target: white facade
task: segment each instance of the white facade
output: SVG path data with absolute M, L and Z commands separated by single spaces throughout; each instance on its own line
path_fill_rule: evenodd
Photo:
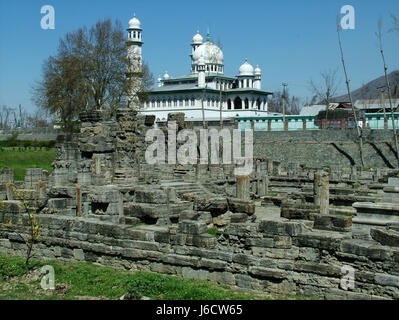
M 184 112 L 187 121 L 202 120 L 204 115 L 205 120 L 224 118 L 264 116 L 268 115 L 267 98 L 272 93 L 261 90 L 261 70 L 258 65 L 255 69 L 246 61 L 241 65 L 237 77 L 224 76 L 224 56 L 222 50 L 210 40 L 209 31 L 205 43 L 198 31 L 191 41 L 191 65 L 190 74 L 179 77 L 171 77 L 166 71 L 163 78 L 158 77 L 158 86 L 149 92 L 149 100 L 145 102 L 143 108 L 139 111 L 143 114 L 155 115 L 157 121 L 166 121 L 169 113 Z M 131 31 L 140 31 L 135 37 L 139 37 L 134 43 L 140 47 L 140 62 L 141 60 L 141 28 L 137 21 L 133 21 L 129 22 L 128 36 L 131 37 Z M 129 51 L 129 56 L 136 60 L 139 51 Z

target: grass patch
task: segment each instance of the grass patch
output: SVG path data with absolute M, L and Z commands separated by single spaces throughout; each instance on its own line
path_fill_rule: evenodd
M 262 298 L 260 296 L 252 293 L 247 293 L 239 291 L 235 291 L 226 286 L 222 287 L 209 281 L 186 279 L 180 277 L 164 275 L 146 272 L 137 272 L 129 283 L 128 288 L 128 298 L 138 298 L 145 296 L 155 300 L 249 300 Z
M 0 168 L 10 168 L 14 169 L 15 180 L 19 181 L 23 181 L 25 177 L 25 172 L 27 168 L 42 168 L 50 173 L 52 172 L 52 163 L 55 159 L 55 149 L 41 150 L 37 148 L 33 150 L 24 148 L 14 148 L 11 147 L 7 148 L 2 148 L 2 151 L 0 153 Z
M 213 227 L 213 228 L 208 229 L 207 233 L 217 238 L 221 235 L 219 235 L 217 234 L 218 230 L 218 228 L 217 227 Z
M 0 300 L 117 300 L 124 295 L 130 299 L 139 299 L 144 296 L 156 300 L 252 300 L 277 299 L 282 300 L 291 299 L 311 299 L 298 296 L 273 295 L 233 289 L 226 285 L 221 285 L 208 281 L 189 279 L 185 279 L 181 277 L 145 272 L 134 272 L 106 267 L 87 262 L 77 263 L 32 260 L 31 265 L 32 270 L 27 276 L 25 273 L 24 258 L 12 257 L 0 255 Z M 40 285 L 42 276 L 39 269 L 45 265 L 51 265 L 55 272 L 55 290 L 43 290 Z

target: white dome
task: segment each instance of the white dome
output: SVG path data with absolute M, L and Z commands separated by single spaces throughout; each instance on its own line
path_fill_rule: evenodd
M 202 38 L 201 33 L 200 35 L 198 30 L 196 36 L 195 34 L 192 40 L 192 43 L 195 44 L 202 44 L 203 42 L 203 36 Z
M 260 75 L 261 74 L 261 70 L 258 64 L 257 67 L 256 67 L 254 72 L 256 76 L 257 75 Z
M 163 77 L 166 81 L 168 79 L 171 77 L 169 76 L 167 71 L 165 71 L 165 73 Z
M 129 21 L 129 28 L 134 29 L 140 29 L 141 27 L 141 23 L 136 17 L 134 13 L 134 17 Z
M 200 57 L 203 57 L 205 63 L 214 64 L 223 64 L 224 59 L 222 50 L 217 46 L 208 40 L 206 43 L 200 45 L 195 51 L 193 55 L 193 63 L 197 63 Z
M 254 74 L 254 70 L 253 66 L 246 61 L 245 62 L 245 63 L 241 65 L 241 67 L 239 69 L 239 75 L 242 76 L 253 76 Z

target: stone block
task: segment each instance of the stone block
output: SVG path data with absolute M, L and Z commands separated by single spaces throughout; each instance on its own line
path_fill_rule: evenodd
M 393 230 L 384 230 L 373 228 L 371 228 L 370 232 L 371 238 L 383 245 L 394 247 L 399 247 L 399 232 L 397 232 Z
M 274 235 L 293 236 L 297 236 L 301 233 L 303 232 L 304 228 L 303 224 L 296 222 L 291 222 L 271 220 L 261 220 L 259 226 L 259 231 L 267 235 Z
M 381 274 L 377 273 L 379 274 L 375 274 L 375 282 L 379 285 L 394 287 L 395 287 L 399 288 L 399 276 L 392 275 L 386 274 Z
M 333 231 L 346 232 L 350 232 L 352 229 L 352 219 L 353 218 L 349 217 L 334 215 L 319 215 L 315 217 L 314 224 L 314 228 L 316 229 Z
M 234 213 L 230 215 L 230 219 L 231 223 L 242 223 L 247 221 L 248 219 L 248 215 L 245 213 Z
M 228 204 L 226 198 L 211 197 L 209 198 L 196 198 L 194 202 L 194 210 L 199 211 L 207 211 L 211 213 L 214 216 L 220 215 L 226 213 L 228 210 Z
M 167 206 L 163 205 L 158 205 L 143 203 L 128 203 L 124 205 L 123 210 L 125 216 L 130 217 L 146 218 L 145 217 L 151 218 L 156 220 L 158 218 L 167 216 L 168 213 Z
M 5 212 L 13 214 L 18 214 L 25 213 L 26 211 L 24 206 L 22 202 L 17 200 L 5 200 L 7 201 L 3 201 Z
M 288 275 L 285 271 L 277 269 L 268 268 L 260 267 L 255 267 L 255 266 L 249 268 L 249 274 L 251 274 L 258 277 L 264 278 L 268 278 L 281 280 L 286 279 Z
M 197 235 L 206 233 L 208 229 L 206 224 L 202 222 L 196 221 L 186 220 L 182 220 L 184 221 L 179 222 L 179 232 L 187 234 Z
M 227 198 L 228 207 L 230 212 L 235 213 L 245 213 L 249 215 L 253 215 L 255 212 L 255 206 L 254 202 L 250 201 L 233 198 Z
M 158 189 L 136 189 L 135 194 L 135 201 L 141 203 L 165 204 L 169 203 L 168 198 L 168 194 L 164 190 Z

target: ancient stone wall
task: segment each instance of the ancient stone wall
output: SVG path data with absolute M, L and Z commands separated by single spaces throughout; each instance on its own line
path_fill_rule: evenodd
M 296 294 L 327 299 L 399 299 L 399 247 L 384 246 L 373 240 L 352 239 L 350 232 L 341 232 L 326 230 L 326 223 L 318 230 L 312 220 L 278 219 L 263 219 L 253 222 L 233 222 L 219 231 L 218 238 L 208 234 L 206 221 L 200 219 L 198 215 L 189 215 L 185 213 L 177 224 L 167 226 L 151 225 L 133 226 L 123 225 L 83 218 L 51 215 L 39 215 L 40 220 L 45 227 L 36 249 L 36 254 L 42 258 L 70 261 L 89 261 L 119 267 L 180 275 L 186 277 L 210 280 L 247 289 L 251 289 L 280 294 Z M 25 247 L 20 238 L 10 229 L 3 232 L 0 242 L 1 253 L 24 255 Z M 353 288 L 346 290 L 342 287 L 342 278 L 345 274 L 341 269 L 345 266 L 354 268 L 355 283 Z M 17 225 L 22 214 L 16 203 L 7 202 L 8 214 L 4 217 Z
M 357 135 L 355 130 L 323 130 L 319 131 L 292 131 L 270 132 L 254 131 L 254 157 L 265 157 L 284 162 L 294 162 L 304 164 L 314 167 L 334 166 L 347 167 L 360 165 L 359 149 Z M 365 167 L 369 167 L 390 168 L 397 167 L 397 161 L 394 154 L 394 144 L 392 130 L 364 130 L 363 134 L 364 140 L 364 151 Z

